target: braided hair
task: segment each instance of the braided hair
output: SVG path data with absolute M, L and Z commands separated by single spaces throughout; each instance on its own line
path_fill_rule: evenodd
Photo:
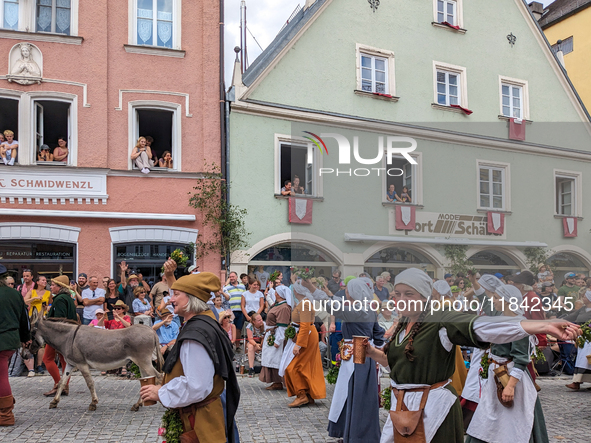
M 417 320 L 412 327 L 409 333 L 408 343 L 406 344 L 404 352 L 407 360 L 411 362 L 414 361 L 413 350 L 414 352 L 414 339 L 417 335 L 420 329 L 425 317 L 427 313 L 427 310 L 424 310 L 419 316 Z M 385 354 L 388 355 L 389 349 L 391 344 L 396 338 L 401 330 L 405 328 L 408 324 L 408 319 L 409 318 L 405 317 L 400 320 L 392 336 L 386 345 L 384 349 Z

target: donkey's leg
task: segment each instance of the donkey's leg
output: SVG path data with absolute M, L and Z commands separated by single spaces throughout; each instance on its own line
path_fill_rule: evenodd
M 66 367 L 59 381 L 56 394 L 49 407 L 51 409 L 56 408 L 61 398 L 61 394 L 63 390 L 69 381 L 73 368 L 73 367 L 70 363 L 66 363 Z
M 95 411 L 98 403 L 98 398 L 96 393 L 93 379 L 90 372 L 90 368 L 86 365 L 84 366 L 79 366 L 78 368 L 80 372 L 84 378 L 90 391 L 92 400 L 89 406 L 89 411 Z

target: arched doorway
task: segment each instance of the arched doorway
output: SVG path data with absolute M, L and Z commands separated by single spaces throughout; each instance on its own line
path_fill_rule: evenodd
M 519 265 L 510 257 L 505 253 L 495 250 L 494 251 L 488 250 L 483 250 L 469 257 L 469 260 L 473 263 L 475 268 L 481 273 L 493 274 L 500 273 L 504 276 L 513 274 L 518 272 L 521 270 Z
M 399 273 L 407 268 L 414 267 L 422 269 L 432 277 L 435 276 L 436 267 L 426 256 L 419 252 L 413 250 L 394 247 L 387 247 L 373 254 L 364 264 L 364 271 L 369 274 L 374 279 L 383 272 L 387 271 L 391 274 L 392 278 Z
M 314 269 L 314 275 L 317 277 L 321 276 L 329 280 L 334 270 L 340 266 L 337 260 L 329 254 L 311 245 L 305 243 L 291 242 L 283 242 L 267 248 L 261 251 L 251 258 L 248 264 L 248 275 L 254 274 L 259 279 L 263 276 L 262 280 L 276 270 L 283 273 L 283 284 L 290 284 L 291 267 Z
M 584 274 L 585 276 L 589 276 L 589 270 L 583 261 L 573 254 L 565 252 L 558 252 L 549 258 L 547 262 L 554 274 L 554 281 L 558 289 L 564 279 L 564 275 L 568 272 L 573 272 L 579 274 Z

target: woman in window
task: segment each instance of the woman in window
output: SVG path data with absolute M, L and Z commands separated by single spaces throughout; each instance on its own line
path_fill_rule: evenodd
M 395 190 L 395 186 L 394 184 L 390 184 L 387 193 L 387 201 L 390 202 L 402 202 L 402 200 L 398 195 Z
M 159 162 L 159 166 L 163 168 L 173 169 L 173 162 L 172 158 L 171 153 L 170 151 L 164 151 L 162 158 L 160 158 Z
M 305 190 L 303 186 L 300 186 L 300 180 L 299 176 L 295 175 L 292 183 L 292 189 L 295 194 L 305 194 Z
M 135 162 L 136 166 L 140 169 L 142 173 L 148 174 L 150 171 L 150 169 L 154 164 L 152 160 L 152 153 L 150 147 L 146 145 L 146 137 L 140 136 L 135 146 L 132 150 L 131 156 L 131 160 Z
M 67 147 L 67 137 L 58 137 L 58 147 L 55 148 L 53 154 L 53 161 L 66 162 L 67 164 L 69 151 Z
M 53 154 L 51 154 L 49 146 L 45 144 L 44 144 L 42 145 L 41 145 L 37 160 L 40 161 L 52 161 L 55 159 L 54 158 Z

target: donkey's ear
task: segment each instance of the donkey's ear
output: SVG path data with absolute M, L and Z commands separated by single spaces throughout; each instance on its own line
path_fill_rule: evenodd
M 31 324 L 36 324 L 39 318 L 38 311 L 35 309 L 33 309 L 33 312 L 30 320 L 31 322 Z

